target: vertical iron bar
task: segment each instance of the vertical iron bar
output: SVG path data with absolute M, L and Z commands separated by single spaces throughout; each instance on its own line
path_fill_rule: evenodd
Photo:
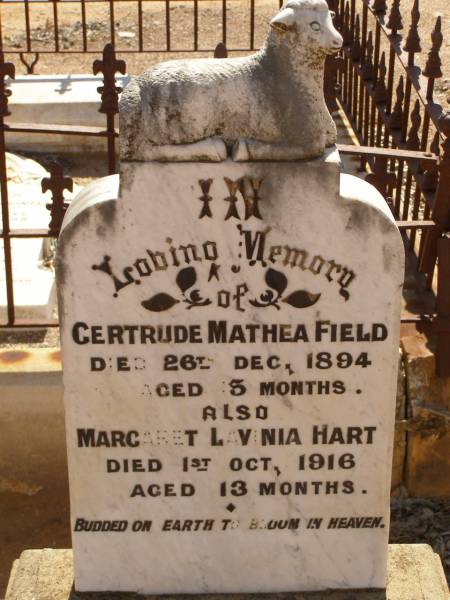
M 374 87 L 380 75 L 379 70 L 380 57 L 381 33 L 381 28 L 378 16 L 375 14 L 375 34 L 374 57 Z M 370 126 L 370 145 L 376 145 L 376 140 L 378 136 L 378 126 L 379 120 L 376 119 L 376 113 L 377 109 L 376 104 L 372 96 L 372 106 Z
M 198 49 L 198 16 L 199 18 L 198 9 L 198 0 L 194 0 L 194 50 L 197 51 Z
M 29 0 L 25 0 L 24 8 L 25 10 L 25 17 L 26 37 L 27 51 L 30 52 L 31 50 L 31 34 L 30 21 Z
M 58 13 L 57 4 L 58 0 L 53 0 L 53 10 L 54 32 L 54 36 L 55 52 L 59 52 L 59 32 Z
M 402 199 L 403 181 L 404 165 L 404 161 L 399 161 L 398 164 L 397 181 L 396 186 L 395 207 L 396 215 L 400 215 L 402 208 Z
M 87 0 L 81 0 L 81 11 L 82 29 L 83 51 L 83 52 L 87 52 L 87 33 L 86 12 L 86 8 L 85 1 Z
M 107 141 L 108 163 L 108 171 L 110 175 L 115 174 L 116 170 L 115 147 L 115 135 L 114 126 L 115 118 L 114 114 L 107 113 L 107 130 L 108 134 Z
M 227 43 L 227 7 L 226 0 L 222 0 L 222 42 L 226 47 Z
M 416 183 L 414 192 L 413 201 L 412 220 L 418 220 L 421 198 L 421 192 L 419 187 Z M 416 236 L 416 230 L 412 230 L 410 235 L 411 245 L 413 249 L 415 244 Z
M 393 87 L 395 68 L 395 52 L 391 36 L 389 36 L 389 42 L 390 46 L 389 53 L 388 69 L 387 78 L 387 89 L 386 114 L 390 116 L 392 110 Z M 384 132 L 383 147 L 389 147 L 390 128 L 387 126 L 385 126 Z M 393 161 L 390 161 L 391 168 L 393 164 Z
M 389 42 L 390 46 L 389 53 L 388 69 L 387 84 L 387 99 L 386 110 L 387 114 L 391 114 L 392 107 L 393 87 L 395 68 L 395 50 L 391 41 L 391 37 L 389 37 Z
M 171 41 L 170 20 L 170 0 L 166 0 L 165 3 L 165 10 L 166 32 L 166 50 L 169 51 L 171 50 Z
M 114 0 L 109 0 L 110 25 L 110 41 L 113 45 L 114 47 L 115 43 L 115 28 L 114 7 Z
M 349 42 L 350 44 L 348 58 L 348 64 L 349 74 L 348 81 L 347 104 L 350 111 L 351 111 L 353 104 L 353 94 L 354 68 L 353 61 L 351 55 L 351 51 L 354 43 L 355 15 L 355 0 L 351 0 L 350 7 L 350 21 Z
M 411 97 L 412 84 L 409 73 L 406 78 L 405 95 L 403 106 L 403 119 L 401 137 L 402 141 L 405 142 L 407 134 L 409 118 Z
M 250 5 L 250 49 L 254 51 L 255 24 L 255 0 L 251 0 Z
M 450 377 L 450 238 L 447 234 L 439 239 L 437 243 L 437 251 L 439 266 L 437 288 L 438 289 L 436 306 L 437 310 L 437 346 L 436 350 L 437 370 L 438 377 Z
M 411 173 L 409 169 L 407 169 L 406 181 L 405 186 L 403 205 L 402 214 L 402 220 L 408 220 L 409 215 L 410 201 L 411 190 L 412 182 L 412 177 Z
M 13 325 L 15 318 L 14 296 L 13 283 L 12 256 L 9 215 L 8 195 L 7 176 L 5 139 L 3 117 L 0 119 L 0 185 L 1 199 L 2 219 L 3 241 L 3 248 L 5 267 L 6 285 L 7 311 L 8 325 Z
M 138 46 L 139 52 L 143 52 L 143 9 L 142 0 L 138 0 Z

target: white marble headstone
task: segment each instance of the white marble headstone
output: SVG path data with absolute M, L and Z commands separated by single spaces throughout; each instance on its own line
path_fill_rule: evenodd
M 403 257 L 402 240 L 381 196 L 368 183 L 339 173 L 336 152 L 326 158 L 294 163 L 123 163 L 118 200 L 118 176 L 88 186 L 70 206 L 59 243 L 58 270 L 76 589 L 131 591 L 156 593 L 258 592 L 385 587 L 390 488 Z

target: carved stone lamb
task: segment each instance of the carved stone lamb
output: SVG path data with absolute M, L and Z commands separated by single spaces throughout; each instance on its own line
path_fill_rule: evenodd
M 226 159 L 227 147 L 233 147 L 233 160 L 293 160 L 320 156 L 326 147 L 336 142 L 336 129 L 325 103 L 323 93 L 323 73 L 325 56 L 339 51 L 343 40 L 334 27 L 326 0 L 290 0 L 271 21 L 268 36 L 262 49 L 251 56 L 237 58 L 176 60 L 159 64 L 131 81 L 123 93 L 120 104 L 121 157 L 125 160 L 208 160 L 218 161 Z

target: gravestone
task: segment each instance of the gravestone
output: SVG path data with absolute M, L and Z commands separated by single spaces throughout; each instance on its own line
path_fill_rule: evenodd
M 140 77 L 123 96 L 121 107 L 121 178 L 115 175 L 87 186 L 68 209 L 58 248 L 58 274 L 76 590 L 158 593 L 270 592 L 384 587 L 387 561 L 390 489 L 403 257 L 401 237 L 382 197 L 371 185 L 341 172 L 331 126 L 322 117 L 321 62 L 306 53 L 318 112 L 308 116 L 297 144 L 277 139 L 278 113 L 265 110 L 271 123 L 259 141 L 247 136 L 250 122 L 224 127 L 224 137 L 190 139 L 175 103 L 188 90 L 177 88 L 178 73 L 216 73 L 238 78 L 258 60 L 269 73 L 280 66 L 266 54 L 295 44 L 322 57 L 338 39 L 324 2 L 291 2 L 274 18 L 266 46 L 255 58 L 173 63 L 161 67 L 163 85 L 151 73 Z M 203 92 L 185 76 L 180 79 L 207 108 L 216 88 L 198 80 Z M 155 143 L 148 119 L 154 107 L 171 118 Z M 220 105 L 204 119 L 221 119 L 231 107 Z M 263 90 L 255 78 L 255 110 L 261 108 Z M 213 126 L 205 121 L 194 125 L 197 133 Z M 318 145 L 308 137 L 315 127 Z M 231 156 L 226 156 L 231 142 L 236 142 Z M 283 112 L 288 123 L 296 114 Z M 271 147 L 277 160 L 268 160 Z

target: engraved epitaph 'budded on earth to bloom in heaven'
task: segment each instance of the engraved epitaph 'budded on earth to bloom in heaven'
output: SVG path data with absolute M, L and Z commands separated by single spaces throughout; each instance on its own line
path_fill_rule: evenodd
M 71 522 L 77 590 L 159 593 L 266 592 L 385 587 L 403 251 L 400 235 L 380 194 L 366 182 L 341 173 L 333 124 L 322 95 L 324 57 L 342 45 L 324 0 L 292 0 L 273 18 L 266 42 L 257 54 L 245 58 L 178 61 L 161 64 L 132 82 L 121 98 L 121 172 L 88 185 L 69 207 L 59 242 L 57 259 L 71 499 Z

